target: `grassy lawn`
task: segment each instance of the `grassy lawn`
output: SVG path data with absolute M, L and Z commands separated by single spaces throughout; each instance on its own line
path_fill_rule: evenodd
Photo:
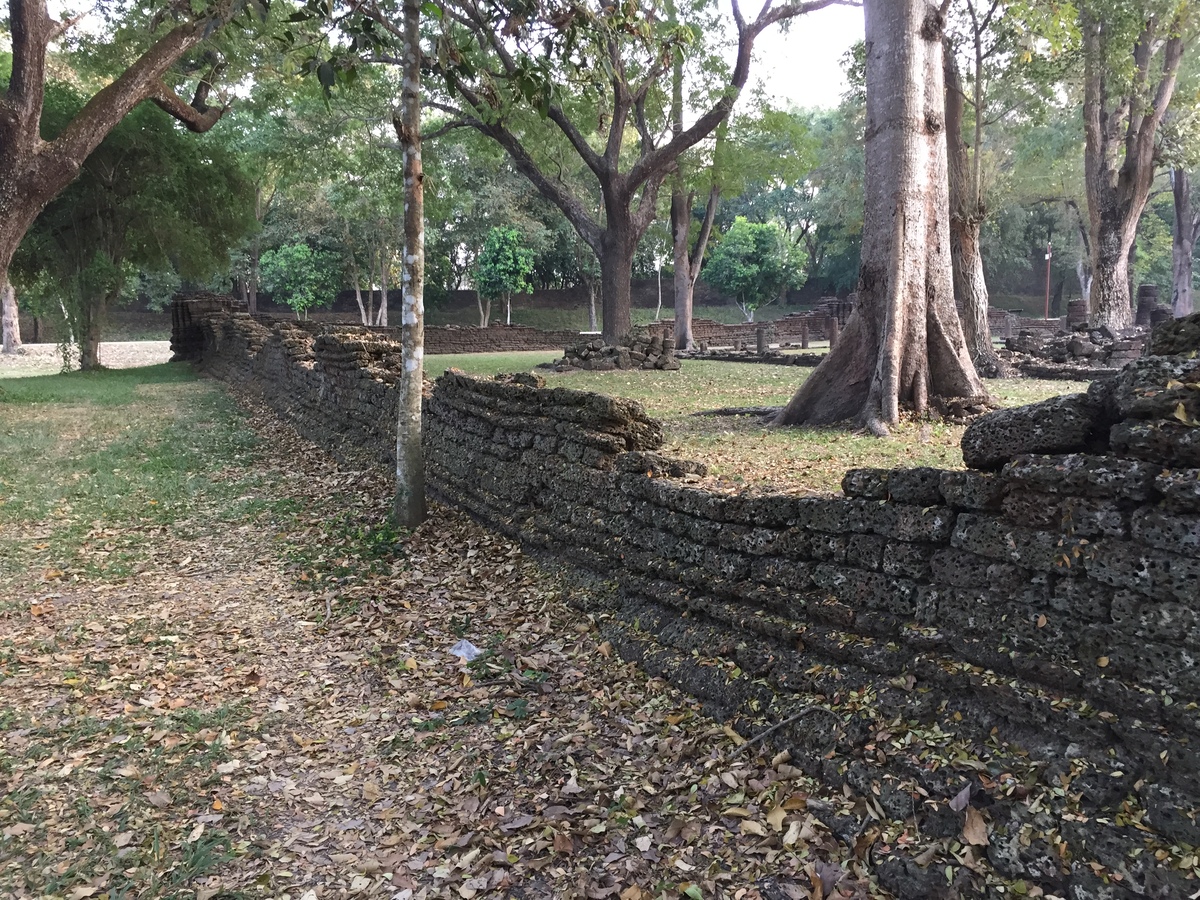
M 144 368 L 7 379 L 0 386 L 0 560 L 0 578 L 33 559 L 56 578 L 75 571 L 127 576 L 143 563 L 152 535 L 203 510 L 225 515 L 238 512 L 237 496 L 244 486 L 226 476 L 226 468 L 243 464 L 254 456 L 256 439 L 223 391 L 208 383 L 200 382 L 188 367 L 162 365 Z M 97 522 L 112 523 L 123 530 L 118 540 L 111 540 Z

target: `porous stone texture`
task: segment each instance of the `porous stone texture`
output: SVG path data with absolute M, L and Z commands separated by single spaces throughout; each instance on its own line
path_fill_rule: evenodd
M 1103 438 L 1107 409 L 1087 393 L 1064 395 L 1026 406 L 999 410 L 979 418 L 968 427 L 961 441 L 964 462 L 971 467 L 985 470 L 999 468 L 1015 454 L 1060 452 L 1085 449 Z
M 1023 374 L 1034 378 L 1086 380 L 1102 375 L 1114 373 L 1127 363 L 1141 357 L 1146 349 L 1148 330 L 1140 327 L 1127 329 L 1117 334 L 1105 328 L 1089 329 L 1084 323 L 1068 333 L 1059 333 L 1043 328 L 1024 328 L 1014 335 L 1007 337 L 999 358 Z
M 680 365 L 670 344 L 661 331 L 640 328 L 634 330 L 620 345 L 607 345 L 599 338 L 567 346 L 562 358 L 552 365 L 558 371 L 577 369 L 592 371 L 609 371 L 635 369 L 674 371 L 680 369 Z
M 968 785 L 992 826 L 986 857 L 995 870 L 1057 897 L 1180 898 L 1196 887 L 1146 849 L 1197 844 L 1200 801 L 1200 638 L 1195 627 L 1200 591 L 1200 463 L 1178 464 L 1171 455 L 1182 442 L 1109 441 L 1105 416 L 1147 416 L 1116 421 L 1112 435 L 1163 427 L 1183 362 L 1142 360 L 1118 384 L 1007 417 L 977 435 L 972 460 L 989 471 L 857 470 L 846 473 L 841 497 L 726 493 L 700 482 L 703 466 L 663 455 L 661 429 L 636 403 L 546 386 L 530 375 L 490 380 L 449 372 L 428 393 L 424 424 L 430 490 L 535 552 L 598 576 L 590 607 L 617 653 L 694 694 L 708 711 L 749 737 L 807 707 L 822 713 L 778 728 L 768 743 L 790 752 L 793 764 L 861 799 L 842 810 L 813 810 L 851 844 L 870 826 L 872 804 L 892 819 L 915 819 L 923 840 L 959 841 L 964 817 L 947 803 Z M 391 459 L 397 345 L 351 330 L 314 334 L 226 312 L 202 316 L 199 360 L 203 370 L 258 391 L 271 406 L 335 452 Z M 978 873 L 945 855 L 932 866 L 898 843 L 872 851 L 873 870 L 895 895 L 913 900 L 937 896 L 996 897 Z

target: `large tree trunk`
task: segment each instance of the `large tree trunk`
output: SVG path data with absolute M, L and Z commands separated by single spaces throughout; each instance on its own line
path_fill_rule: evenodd
M 404 36 L 401 105 L 394 122 L 404 159 L 404 245 L 401 262 L 403 299 L 402 312 L 402 372 L 399 384 L 396 460 L 395 519 L 400 526 L 411 528 L 419 525 L 426 517 L 425 478 L 422 442 L 424 233 L 423 214 L 423 180 L 420 126 L 420 87 L 421 57 L 419 27 L 421 0 L 403 0 Z
M 1113 209 L 1101 214 L 1093 224 L 1090 235 L 1092 280 L 1090 288 L 1089 309 L 1093 324 L 1102 325 L 1117 330 L 1131 327 L 1134 322 L 1130 281 L 1130 252 L 1135 240 L 1137 217 L 1129 222 L 1120 210 Z
M 980 188 L 973 177 L 967 145 L 962 136 L 964 103 L 961 79 L 951 49 L 944 49 L 946 87 L 945 96 L 947 156 L 950 214 L 950 243 L 954 296 L 959 311 L 968 353 L 980 373 L 998 375 L 1002 368 L 993 348 L 988 317 L 988 295 L 981 255 L 980 230 L 984 214 Z M 976 106 L 980 102 L 976 91 Z
M 490 322 L 491 302 L 491 298 L 484 299 L 476 290 L 477 298 L 477 303 L 480 316 L 479 328 L 484 328 L 488 327 Z
M 1173 171 L 1174 220 L 1173 239 L 1173 285 L 1172 304 L 1174 317 L 1180 318 L 1190 315 L 1194 309 L 1192 295 L 1193 271 L 1193 256 L 1200 228 L 1200 217 L 1193 213 L 1191 201 L 1191 181 L 1188 171 L 1178 168 Z
M 630 222 L 614 222 L 611 217 L 602 238 L 602 252 L 600 258 L 601 280 L 602 334 L 605 343 L 615 345 L 630 332 L 632 325 L 631 302 L 631 284 L 633 261 L 637 240 Z
M 2 353 L 16 353 L 21 346 L 21 342 L 18 312 L 15 290 L 12 284 L 0 280 L 0 306 L 2 310 Z
M 820 425 L 853 418 L 882 435 L 899 420 L 902 404 L 922 412 L 931 397 L 954 398 L 982 404 L 988 396 L 969 358 L 954 302 L 950 261 L 942 52 L 943 17 L 930 3 L 865 0 L 867 98 L 865 207 L 858 303 L 836 345 L 775 420 L 780 425 Z
M 1084 88 L 1085 184 L 1087 193 L 1092 279 L 1089 310 L 1093 324 L 1119 329 L 1132 325 L 1133 317 L 1129 259 L 1137 225 L 1148 199 L 1156 168 L 1156 134 L 1172 97 L 1183 52 L 1183 19 L 1188 10 L 1185 4 L 1175 11 L 1173 21 L 1162 23 L 1151 13 L 1133 49 L 1129 94 L 1113 90 L 1118 79 L 1110 77 L 1113 61 L 1129 51 L 1125 46 L 1110 47 L 1111 29 L 1097 17 L 1097 10 L 1083 6 L 1080 17 L 1084 66 Z M 1159 73 L 1157 85 L 1152 82 L 1153 72 Z M 1154 62 L 1160 48 L 1161 62 Z

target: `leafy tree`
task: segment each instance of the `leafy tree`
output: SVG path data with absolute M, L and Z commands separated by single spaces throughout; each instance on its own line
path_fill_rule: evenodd
M 753 46 L 760 32 L 776 23 L 828 5 L 836 0 L 795 1 L 775 8 L 769 0 L 751 22 L 733 5 L 737 58 L 687 128 L 676 134 L 662 128 L 665 109 L 660 85 L 677 47 L 699 49 L 711 27 L 711 7 L 704 3 L 688 9 L 699 16 L 688 22 L 648 15 L 636 6 L 557 3 L 537 8 L 505 4 L 485 5 L 449 0 L 434 3 L 438 25 L 435 51 L 425 54 L 425 66 L 449 89 L 447 100 L 431 99 L 427 105 L 449 115 L 448 127 L 471 127 L 496 141 L 509 155 L 518 171 L 561 211 L 600 260 L 605 339 L 615 341 L 631 329 L 630 282 L 636 247 L 655 215 L 659 190 L 682 154 L 709 137 L 729 113 L 748 78 Z M 358 44 L 381 41 L 386 45 L 374 55 L 399 62 L 394 50 L 399 34 L 393 4 L 350 3 L 352 14 L 342 25 Z M 553 162 L 558 147 L 564 147 L 584 163 L 603 201 L 603 216 L 595 213 L 589 199 L 576 193 Z
M 779 299 L 794 279 L 794 271 L 791 258 L 791 244 L 782 229 L 774 223 L 753 223 L 739 216 L 713 250 L 704 268 L 705 281 L 724 293 L 734 297 L 747 322 L 752 322 L 758 309 Z
M 296 242 L 262 253 L 261 274 L 263 284 L 277 300 L 282 300 L 295 312 L 298 319 L 307 319 L 309 310 L 317 306 L 330 304 L 342 285 L 340 261 L 334 253 L 324 250 L 315 250 L 306 243 Z
M 12 46 L 11 75 L 0 84 L 0 240 L 0 293 L 3 297 L 3 345 L 8 352 L 20 345 L 15 302 L 8 287 L 10 265 L 19 245 L 39 213 L 77 177 L 83 163 L 118 122 L 143 101 L 148 99 L 198 133 L 210 129 L 225 111 L 224 106 L 210 106 L 208 102 L 219 63 L 204 66 L 202 56 L 189 78 L 173 71 L 177 63 L 198 49 L 244 8 L 249 0 L 199 0 L 190 4 L 104 5 L 101 9 L 122 18 L 109 25 L 110 44 L 121 50 L 103 55 L 115 65 L 88 100 L 51 141 L 42 140 L 41 125 L 47 80 L 47 58 L 51 45 L 63 38 L 76 22 L 69 19 L 56 20 L 50 16 L 46 0 L 9 0 L 9 15 L 6 25 Z M 197 83 L 191 103 L 182 99 L 176 90 L 189 80 Z M 266 12 L 265 0 L 251 0 L 258 11 Z
M 91 369 L 100 363 L 98 348 L 106 310 L 116 302 L 133 297 L 139 270 L 148 284 L 174 276 L 202 280 L 228 264 L 228 248 L 255 226 L 251 213 L 252 191 L 234 157 L 216 135 L 191 140 L 151 106 L 140 106 L 119 122 L 83 164 L 80 176 L 43 210 L 22 245 L 15 266 L 26 279 L 60 295 L 70 325 L 79 342 L 81 367 Z M 73 85 L 55 84 L 47 86 L 43 125 L 51 135 L 72 119 L 84 99 Z
M 490 230 L 476 264 L 476 285 L 481 301 L 481 328 L 489 324 L 491 303 L 492 299 L 503 299 L 506 310 L 506 324 L 511 324 L 511 299 L 513 293 L 528 292 L 533 289 L 530 279 L 533 272 L 534 257 L 532 251 L 525 246 L 519 231 L 511 227 L 495 227 Z
M 1200 20 L 1193 5 L 1175 0 L 1146 0 L 1140 3 L 1115 3 L 1104 0 L 1081 0 L 1073 5 L 1025 3 L 1021 14 L 1054 49 L 1077 54 L 1082 62 L 1084 159 L 1092 285 L 1089 300 L 1091 318 L 1097 323 L 1120 329 L 1132 323 L 1130 255 L 1160 160 L 1160 132 L 1173 97 L 1186 45 L 1194 38 Z

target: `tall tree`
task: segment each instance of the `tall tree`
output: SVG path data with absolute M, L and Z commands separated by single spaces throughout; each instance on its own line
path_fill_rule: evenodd
M 119 299 L 128 297 L 131 278 L 138 272 L 170 272 L 199 281 L 228 266 L 228 248 L 253 227 L 250 187 L 235 159 L 216 135 L 193 141 L 153 108 L 141 106 L 119 123 L 83 164 L 80 176 L 43 210 L 28 233 L 14 261 L 14 270 L 40 277 L 40 283 L 64 298 L 70 326 L 79 341 L 81 369 L 87 370 L 100 365 L 99 347 L 106 311 Z M 71 85 L 48 85 L 43 128 L 53 135 L 83 104 Z
M 443 0 L 436 4 L 442 29 L 437 52 L 426 59 L 427 67 L 449 87 L 451 102 L 432 101 L 430 105 L 451 115 L 454 124 L 472 127 L 495 140 L 510 155 L 517 169 L 562 211 L 600 261 L 604 339 L 616 342 L 631 329 L 630 281 L 637 244 L 654 218 L 659 190 L 683 153 L 709 136 L 728 115 L 748 78 L 753 47 L 758 35 L 773 24 L 846 0 L 812 0 L 775 7 L 767 0 L 754 20 L 747 21 L 734 1 L 732 12 L 737 35 L 736 58 L 722 89 L 683 132 L 661 138 L 663 111 L 660 82 L 671 66 L 673 48 L 694 43 L 698 34 L 685 26 L 674 27 L 650 10 L 631 5 L 558 2 L 535 9 L 519 3 L 482 4 L 472 0 Z M 551 167 L 543 164 L 540 143 L 555 139 L 550 130 L 570 146 L 589 170 L 603 197 L 603 217 L 598 215 Z M 395 35 L 396 27 L 379 0 L 349 0 L 352 8 Z M 529 115 L 531 106 L 543 119 Z
M 866 190 L 858 305 L 837 344 L 776 419 L 779 425 L 824 424 L 850 419 L 860 421 L 874 433 L 884 434 L 899 421 L 901 403 L 923 412 L 933 396 L 981 403 L 988 398 L 967 352 L 953 296 L 949 241 L 942 42 L 944 20 L 938 8 L 923 0 L 866 0 Z
M 1157 134 L 1172 98 L 1183 53 L 1196 17 L 1189 4 L 1175 0 L 1157 0 L 1144 4 L 1123 4 L 1086 0 L 1078 5 L 1078 22 L 1083 57 L 1085 170 L 1092 276 L 1089 313 L 1094 322 L 1118 329 L 1132 325 L 1129 261 L 1139 221 L 1149 197 L 1158 162 Z
M 12 46 L 12 74 L 0 97 L 0 291 L 9 292 L 9 267 L 22 238 L 43 208 L 76 178 L 83 163 L 114 126 L 140 102 L 149 99 L 197 133 L 209 130 L 226 110 L 224 106 L 209 107 L 212 71 L 200 79 L 191 104 L 179 97 L 169 76 L 174 65 L 232 18 L 242 8 L 244 0 L 223 0 L 165 7 L 150 20 L 148 46 L 92 96 L 70 123 L 53 140 L 43 141 L 40 130 L 46 83 L 47 56 L 51 46 L 71 28 L 75 20 L 57 20 L 50 17 L 46 0 L 9 0 L 9 24 Z M 4 323 L 5 350 L 12 352 L 20 344 L 19 329 L 14 320 Z M 5 317 L 15 316 L 15 303 L 2 305 Z M 161 24 L 170 19 L 177 23 L 168 28 Z
M 403 0 L 401 60 L 402 89 L 400 105 L 393 119 L 404 162 L 404 227 L 405 243 L 402 255 L 402 370 L 399 386 L 396 450 L 396 490 L 394 512 L 397 523 L 405 527 L 414 528 L 426 519 L 425 477 L 422 435 L 424 288 L 424 206 L 421 119 L 421 97 L 420 0 Z

